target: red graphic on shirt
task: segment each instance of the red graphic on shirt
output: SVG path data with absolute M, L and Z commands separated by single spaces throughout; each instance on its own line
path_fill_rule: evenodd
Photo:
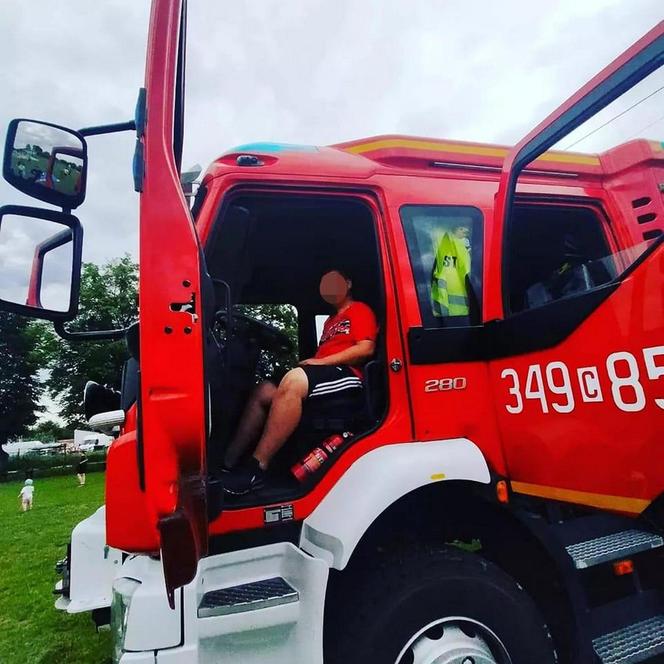
M 351 329 L 351 321 L 347 318 L 324 327 L 320 342 L 320 346 L 324 344 L 332 338 L 340 334 L 350 335 Z
M 362 302 L 354 302 L 342 312 L 328 318 L 324 325 L 319 347 L 315 355 L 316 358 L 323 358 L 350 348 L 360 341 L 366 340 L 375 341 L 377 333 L 377 322 L 372 309 Z M 361 371 L 356 367 L 350 367 L 356 375 L 361 376 Z

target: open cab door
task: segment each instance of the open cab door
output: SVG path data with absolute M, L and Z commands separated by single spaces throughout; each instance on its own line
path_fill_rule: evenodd
M 139 467 L 150 520 L 157 526 L 160 549 L 169 600 L 172 607 L 174 590 L 194 579 L 198 561 L 207 551 L 206 483 L 207 391 L 205 387 L 204 356 L 205 321 L 203 300 L 207 275 L 197 235 L 180 183 L 180 161 L 182 152 L 186 8 L 184 0 L 153 0 L 151 13 L 146 65 L 145 106 L 137 112 L 137 142 L 134 167 L 135 185 L 140 194 L 140 249 L 139 299 L 140 321 L 140 387 L 138 441 Z
M 650 133 L 662 110 L 652 102 L 651 113 L 625 124 L 626 113 L 661 91 L 664 56 L 664 25 L 662 21 L 542 122 L 506 155 L 496 196 L 493 227 L 488 242 L 484 308 L 491 379 L 495 394 L 497 421 L 514 492 L 636 516 L 649 509 L 664 492 L 661 470 L 661 431 L 664 424 L 664 326 L 662 267 L 664 256 L 664 145 L 658 140 L 631 139 L 643 131 Z M 594 155 L 557 150 L 562 138 L 565 148 L 592 144 Z M 610 142 L 605 146 L 598 131 L 609 127 Z M 566 138 L 592 116 L 593 124 Z M 608 105 L 626 93 L 619 110 Z
M 486 297 L 485 320 L 503 320 L 506 310 L 503 262 L 500 258 L 508 222 L 514 205 L 518 178 L 524 170 L 544 153 L 641 81 L 664 65 L 664 21 L 662 21 L 599 73 L 577 92 L 553 112 L 512 148 L 504 160 L 494 211 L 494 222 L 489 250 L 494 260 L 489 261 L 492 271 L 492 279 L 485 279 Z

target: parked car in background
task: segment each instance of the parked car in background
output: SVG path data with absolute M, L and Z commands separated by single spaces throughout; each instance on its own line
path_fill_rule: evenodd
M 10 442 L 2 446 L 2 448 L 10 457 L 15 456 L 21 456 L 30 453 L 40 452 L 46 445 L 40 441 L 33 440 L 31 441 L 19 440 Z
M 108 448 L 113 440 L 112 437 L 102 433 L 80 430 L 75 430 L 74 435 L 74 449 L 78 451 L 83 451 L 87 452 L 104 449 Z

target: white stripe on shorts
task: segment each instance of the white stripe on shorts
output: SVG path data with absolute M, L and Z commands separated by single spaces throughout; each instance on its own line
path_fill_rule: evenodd
M 357 377 L 348 377 L 343 379 L 318 384 L 310 394 L 309 396 L 316 396 L 340 391 L 353 388 L 361 388 L 363 385 L 361 380 Z
M 324 388 L 337 386 L 339 384 L 350 381 L 360 381 L 359 377 L 355 376 L 347 376 L 342 378 L 331 381 L 322 382 L 318 383 L 314 389 L 315 390 L 319 388 Z
M 313 393 L 309 395 L 309 398 L 321 396 L 326 396 L 334 393 L 346 391 L 352 389 L 362 389 L 362 383 L 356 384 L 345 385 L 335 388 L 328 389 L 327 391 Z

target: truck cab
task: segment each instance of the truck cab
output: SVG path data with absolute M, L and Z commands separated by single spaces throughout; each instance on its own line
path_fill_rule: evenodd
M 662 308 L 664 144 L 639 138 L 598 154 L 550 150 L 559 139 L 664 63 L 664 23 L 657 26 L 513 147 L 394 135 L 373 137 L 329 146 L 250 144 L 227 150 L 206 171 L 190 208 L 180 184 L 184 87 L 185 6 L 176 0 L 153 0 L 145 87 L 132 122 L 74 131 L 47 125 L 58 152 L 75 184 L 41 186 L 12 168 L 24 146 L 20 119 L 9 127 L 4 176 L 20 190 L 63 207 L 63 213 L 9 206 L 0 210 L 0 225 L 30 215 L 59 229 L 35 239 L 22 301 L 1 294 L 6 309 L 53 320 L 60 335 L 71 340 L 125 337 L 128 350 L 122 393 L 85 404 L 91 426 L 117 435 L 108 452 L 105 505 L 74 539 L 58 606 L 70 610 L 74 585 L 80 594 L 100 583 L 77 607 L 104 609 L 111 593 L 116 662 L 135 662 L 367 662 L 574 662 L 645 661 L 664 652 L 662 413 L 664 409 L 664 312 Z M 315 353 L 323 320 L 330 314 L 317 289 L 323 271 L 341 264 L 352 279 L 354 297 L 371 307 L 380 326 L 373 357 L 363 366 L 363 395 L 353 410 L 304 402 L 300 424 L 271 466 L 265 487 L 238 497 L 224 491 L 224 454 L 255 383 L 279 374 Z M 76 315 L 82 229 L 71 211 L 85 198 L 86 136 L 123 130 L 137 131 L 134 182 L 140 195 L 139 322 L 126 330 L 73 333 L 64 326 Z M 48 289 L 48 257 L 67 248 L 72 284 L 58 310 Z M 345 439 L 304 482 L 292 473 L 292 465 L 334 433 Z M 83 537 L 107 548 L 86 570 L 88 582 L 73 584 Z

